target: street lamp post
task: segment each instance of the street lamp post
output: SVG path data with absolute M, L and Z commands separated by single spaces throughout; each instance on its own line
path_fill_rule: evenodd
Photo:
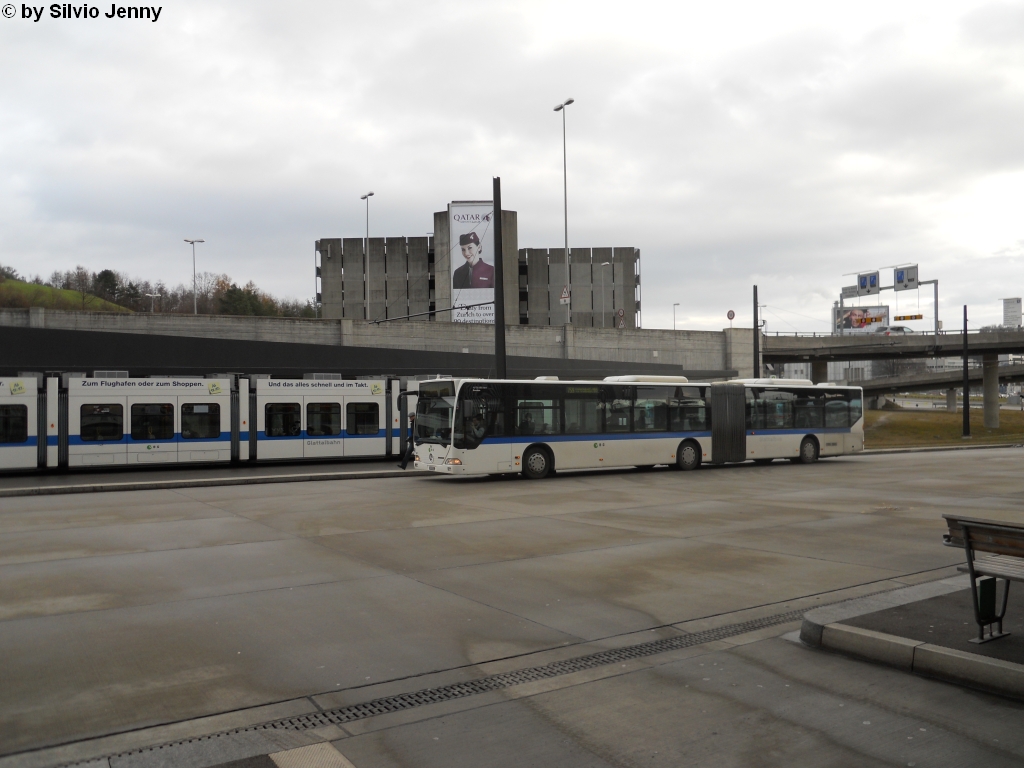
M 155 313 L 155 298 L 161 294 L 148 293 L 144 295 L 151 298 L 151 313 Z
M 367 320 L 370 320 L 370 259 L 368 245 L 369 238 L 368 223 L 368 216 L 369 198 L 375 194 L 372 190 L 367 193 L 362 195 L 360 199 L 366 201 L 366 235 L 364 252 L 365 254 L 366 264 L 364 278 L 366 282 L 365 293 L 365 315 Z
M 605 273 L 603 267 L 608 266 L 612 263 L 610 262 L 602 262 L 601 278 L 602 312 L 602 328 L 606 327 L 606 314 L 605 301 L 604 278 Z
M 675 332 L 676 328 L 676 307 L 680 306 L 680 303 L 674 303 L 673 306 L 673 329 Z
M 565 108 L 574 102 L 574 98 L 569 98 L 554 108 L 554 111 L 562 113 L 563 121 L 563 171 L 565 246 L 566 286 L 570 298 L 567 304 L 567 324 L 571 324 L 571 287 L 568 238 L 567 217 L 567 169 Z
M 195 246 L 196 243 L 204 243 L 204 239 L 184 239 L 184 241 L 192 246 L 193 262 L 193 284 L 194 314 L 197 315 L 197 290 L 196 269 Z

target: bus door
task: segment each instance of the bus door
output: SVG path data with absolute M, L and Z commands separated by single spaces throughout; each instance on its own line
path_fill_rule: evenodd
M 746 444 L 746 389 L 742 384 L 724 383 L 713 383 L 711 388 L 712 454 L 711 462 L 716 464 L 745 461 L 747 457 Z
M 506 430 L 505 395 L 508 390 L 500 385 L 480 383 L 470 383 L 460 388 L 453 432 L 453 446 L 471 451 L 464 456 L 467 466 L 491 472 L 507 472 L 516 471 L 513 455 L 521 456 L 526 444 L 512 442 Z M 539 424 L 544 414 L 559 413 L 543 407 L 545 401 L 550 407 L 551 401 L 533 400 L 531 393 L 520 393 L 513 402 L 521 419 L 528 413 L 538 419 L 531 424 Z M 542 431 L 532 427 L 530 432 L 520 430 L 520 434 L 538 435 L 537 441 L 543 441 Z
M 24 469 L 37 467 L 38 462 L 38 417 L 37 413 L 38 401 L 38 386 L 35 377 L 25 379 L 0 379 L 0 469 Z
M 344 422 L 344 399 L 341 395 L 329 394 L 323 394 L 303 397 L 306 421 L 305 437 L 303 441 L 303 455 L 307 458 L 326 458 L 341 457 L 345 455 Z
M 303 457 L 303 396 L 292 394 L 276 393 L 272 395 L 257 395 L 257 434 L 259 459 L 294 459 Z
M 181 462 L 212 461 L 231 461 L 231 392 L 229 380 L 207 380 L 207 391 L 178 396 L 180 418 L 179 427 L 180 441 L 178 445 L 178 457 Z
M 385 437 L 387 426 L 384 394 L 377 396 L 370 395 L 348 396 L 343 398 L 344 412 L 344 456 L 384 456 L 386 447 Z
M 85 385 L 94 383 L 95 379 L 72 379 L 69 384 L 68 441 L 68 466 L 122 465 L 127 463 L 127 451 L 128 435 L 130 430 L 126 397 L 100 391 L 84 391 Z
M 178 432 L 176 420 L 177 397 L 159 392 L 148 392 L 141 394 L 130 393 L 126 398 L 125 424 L 127 463 L 172 463 L 178 460 L 178 447 L 175 438 Z

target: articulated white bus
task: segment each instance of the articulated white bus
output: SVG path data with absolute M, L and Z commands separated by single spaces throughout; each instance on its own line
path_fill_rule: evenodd
M 684 377 L 624 376 L 595 381 L 440 379 L 419 382 L 415 424 L 415 468 L 420 470 L 457 475 L 516 473 L 538 480 L 558 469 L 672 465 L 684 470 L 697 469 L 702 463 L 769 462 L 780 457 L 803 463 L 863 450 L 862 389 L 855 387 L 816 385 L 806 380 L 753 379 L 714 383 L 691 383 Z

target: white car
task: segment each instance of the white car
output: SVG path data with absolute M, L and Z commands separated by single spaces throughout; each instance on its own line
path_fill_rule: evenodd
M 888 336 L 891 335 L 902 335 L 915 334 L 914 330 L 906 326 L 889 326 L 883 325 L 875 328 L 875 333 Z

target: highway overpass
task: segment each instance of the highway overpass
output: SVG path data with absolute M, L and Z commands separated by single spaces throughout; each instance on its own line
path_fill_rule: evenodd
M 963 346 L 963 333 L 941 332 L 901 335 L 868 334 L 839 336 L 831 335 L 763 335 L 762 358 L 764 363 L 822 362 L 904 358 L 961 357 Z M 971 332 L 967 333 L 969 355 L 975 356 L 1024 353 L 1024 329 Z

